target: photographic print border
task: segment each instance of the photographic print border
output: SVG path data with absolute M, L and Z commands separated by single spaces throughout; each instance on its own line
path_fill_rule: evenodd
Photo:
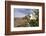
M 42 30 L 42 27 L 41 29 L 42 25 L 42 7 L 40 6 L 28 6 L 16 5 L 11 5 L 11 29 L 12 33 L 13 31 L 24 31 L 35 30 Z M 33 27 L 30 26 L 29 28 L 30 23 L 28 26 L 29 27 L 16 27 L 15 29 L 14 24 L 14 11 L 13 13 L 14 9 L 15 8 L 23 8 L 34 9 L 39 9 L 39 13 L 37 14 L 41 15 L 39 17 L 39 23 L 38 27 L 34 26 L 36 27 L 31 26 Z M 18 11 L 18 13 L 19 13 L 19 12 Z M 28 18 L 28 17 L 27 16 L 27 18 Z M 33 20 L 33 19 L 32 18 L 32 20 Z M 34 18 L 34 20 L 35 20 L 35 19 Z M 20 21 L 20 20 L 19 19 L 19 21 Z M 34 24 L 35 24 L 35 23 L 34 22 Z M 32 25 L 33 25 L 33 24 L 32 23 Z M 35 29 L 34 30 L 34 28 L 35 28 Z M 20 30 L 18 30 L 18 29 L 19 29 Z
M 23 34 L 27 34 L 40 33 L 44 33 L 45 31 L 45 4 L 44 3 L 40 3 L 30 2 L 26 2 L 14 1 L 5 1 L 5 35 L 12 35 Z M 11 20 L 10 17 L 11 19 L 11 11 L 9 10 L 11 10 L 10 6 L 12 5 L 22 5 L 26 6 L 24 5 L 29 6 L 42 6 L 42 30 L 38 30 L 26 31 L 19 31 L 11 32 L 10 28 L 11 29 L 10 25 L 11 27 L 11 22 L 10 24 Z

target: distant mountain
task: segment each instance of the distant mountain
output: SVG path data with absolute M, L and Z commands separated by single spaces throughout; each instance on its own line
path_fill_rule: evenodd
M 19 20 L 24 18 L 26 17 L 20 17 L 22 18 L 16 17 L 14 17 L 15 20 Z
M 14 17 L 14 19 L 31 19 L 29 20 L 34 19 L 36 20 L 36 15 L 34 14 L 29 14 L 31 15 L 27 15 L 23 17 Z

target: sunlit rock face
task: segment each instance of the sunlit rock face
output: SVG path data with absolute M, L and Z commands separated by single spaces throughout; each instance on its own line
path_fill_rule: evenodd
M 32 19 L 36 20 L 36 16 L 34 14 L 30 14 L 31 18 L 30 16 L 30 20 L 34 20 Z

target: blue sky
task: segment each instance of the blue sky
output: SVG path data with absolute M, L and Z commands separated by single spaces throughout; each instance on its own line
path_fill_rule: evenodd
M 29 13 L 31 14 L 32 13 L 32 9 L 20 8 L 14 8 L 14 17 L 23 17 Z

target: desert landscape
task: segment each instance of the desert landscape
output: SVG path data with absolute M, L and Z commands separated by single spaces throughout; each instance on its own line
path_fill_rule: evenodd
M 39 21 L 38 16 L 39 18 L 39 14 L 38 9 L 36 13 L 36 11 L 37 10 L 34 11 L 30 14 L 29 12 L 27 15 L 23 16 L 21 16 L 23 14 L 19 15 L 22 17 L 17 16 L 19 17 L 16 17 L 15 15 L 14 20 L 14 27 L 32 27 L 39 26 Z

